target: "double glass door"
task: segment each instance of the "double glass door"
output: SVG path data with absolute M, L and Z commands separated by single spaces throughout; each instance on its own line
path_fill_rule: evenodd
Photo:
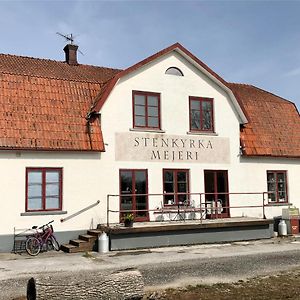
M 122 220 L 123 215 L 127 213 L 133 213 L 135 221 L 149 221 L 148 206 L 148 195 L 147 170 L 131 170 L 120 170 L 120 220 Z
M 219 170 L 204 170 L 205 188 L 205 198 L 207 213 L 207 218 L 223 218 L 230 217 L 229 208 L 228 182 L 228 175 L 227 171 Z

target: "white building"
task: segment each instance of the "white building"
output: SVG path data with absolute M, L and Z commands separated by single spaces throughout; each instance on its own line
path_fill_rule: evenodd
M 136 221 L 155 221 L 159 216 L 154 212 L 171 209 L 184 202 L 188 207 L 199 207 L 205 202 L 220 207 L 217 213 L 219 218 L 242 217 L 271 218 L 281 215 L 281 209 L 292 205 L 300 208 L 300 132 L 299 113 L 293 103 L 273 94 L 250 85 L 228 83 L 182 46 L 176 43 L 124 71 L 78 64 L 76 57 L 77 46 L 69 45 L 65 46 L 66 62 L 61 62 L 9 55 L 0 55 L 0 121 L 2 130 L 0 135 L 1 187 L 0 251 L 12 250 L 13 228 L 28 228 L 55 220 L 54 226 L 62 241 L 90 228 L 107 222 L 107 198 L 109 202 L 109 222 L 118 223 L 122 220 L 122 210 L 134 211 Z M 71 218 L 67 218 L 89 206 L 93 207 Z M 205 218 L 215 217 L 208 210 Z M 60 218 L 66 218 L 66 222 L 60 222 Z M 100 204 L 92 206 L 98 199 Z

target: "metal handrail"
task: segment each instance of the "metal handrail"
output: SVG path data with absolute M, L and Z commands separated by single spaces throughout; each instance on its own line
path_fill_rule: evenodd
M 60 221 L 60 222 L 64 222 L 79 215 L 84 212 L 96 206 L 100 203 L 100 200 L 97 200 L 97 202 L 90 205 L 69 216 L 65 218 L 61 218 Z
M 246 208 L 262 208 L 262 215 L 264 219 L 266 219 L 265 212 L 265 195 L 269 195 L 269 192 L 219 192 L 215 193 L 162 193 L 146 194 L 148 193 L 140 194 L 107 194 L 107 226 L 109 227 L 110 222 L 109 217 L 110 212 L 115 213 L 119 213 L 134 212 L 132 213 L 139 212 L 154 212 L 158 209 L 131 210 L 110 210 L 110 197 L 114 197 L 147 196 L 153 196 L 184 195 L 188 196 L 188 203 L 190 203 L 190 196 L 199 196 L 199 208 L 195 207 L 193 208 L 195 212 L 202 211 L 204 204 L 204 209 L 207 209 L 206 205 L 212 202 L 201 199 L 207 195 L 228 195 L 226 196 L 233 195 L 262 195 L 262 204 L 258 205 L 228 206 L 221 206 L 225 209 Z M 214 211 L 215 218 L 218 218 L 218 207 L 212 207 L 211 210 Z M 179 209 L 184 213 L 189 209 L 191 209 L 191 205 L 188 209 L 184 207 Z M 200 212 L 200 222 L 202 223 L 203 219 L 203 215 Z

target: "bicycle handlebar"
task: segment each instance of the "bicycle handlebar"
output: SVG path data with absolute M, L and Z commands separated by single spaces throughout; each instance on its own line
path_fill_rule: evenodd
M 48 223 L 43 225 L 38 228 L 38 229 L 42 229 L 50 224 L 54 222 L 54 220 L 53 220 L 49 222 Z

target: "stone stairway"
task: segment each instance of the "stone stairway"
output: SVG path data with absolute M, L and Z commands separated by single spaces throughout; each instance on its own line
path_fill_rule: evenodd
M 96 229 L 92 229 L 94 230 L 89 230 L 88 229 L 87 234 L 79 235 L 78 239 L 71 240 L 70 239 L 69 244 L 63 244 L 60 249 L 65 252 L 70 253 L 84 252 L 89 251 L 96 250 L 96 242 L 98 238 L 98 237 L 102 232 L 102 230 Z

